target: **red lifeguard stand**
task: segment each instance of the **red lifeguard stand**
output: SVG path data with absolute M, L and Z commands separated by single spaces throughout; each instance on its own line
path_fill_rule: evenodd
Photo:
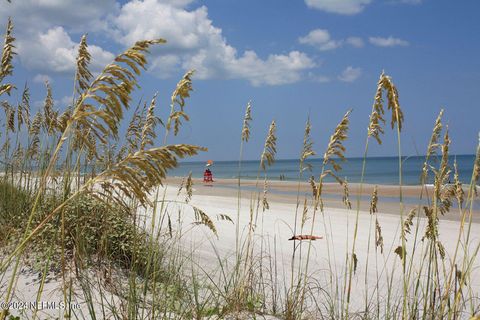
M 213 176 L 211 171 L 207 168 L 204 173 L 204 182 L 213 182 Z
M 206 168 L 204 172 L 204 182 L 209 183 L 213 182 L 213 175 L 209 167 L 213 164 L 213 162 L 212 160 L 208 160 L 206 166 Z

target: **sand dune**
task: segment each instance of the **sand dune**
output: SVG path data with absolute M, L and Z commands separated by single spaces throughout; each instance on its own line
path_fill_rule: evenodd
M 386 204 L 379 206 L 378 218 L 384 239 L 384 254 L 376 253 L 374 242 L 375 219 L 366 210 L 368 203 L 362 201 L 360 207 L 358 237 L 355 251 L 358 259 L 357 273 L 354 277 L 352 307 L 361 307 L 365 302 L 365 295 L 369 299 L 376 299 L 377 274 L 379 278 L 380 297 L 387 297 L 387 281 L 391 281 L 392 270 L 397 284 L 402 283 L 402 269 L 399 257 L 393 251 L 400 243 L 400 227 L 399 203 L 390 201 Z M 334 270 L 334 277 L 343 283 L 346 254 L 351 252 L 356 210 L 346 210 L 338 200 L 326 198 L 324 216 L 319 211 L 313 234 L 325 238 L 313 242 L 312 260 L 309 271 L 317 273 L 319 282 L 329 286 L 329 273 L 324 270 Z M 263 224 L 258 224 L 257 250 L 261 239 L 265 239 L 264 248 L 269 248 L 269 254 L 276 257 L 277 264 L 274 271 L 281 288 L 289 285 L 291 261 L 293 242 L 288 240 L 293 234 L 294 221 L 296 206 L 295 195 L 272 191 L 269 195 L 270 210 L 263 213 Z M 194 228 L 190 234 L 185 235 L 185 245 L 194 249 L 195 257 L 201 265 L 208 266 L 207 270 L 218 270 L 218 255 L 232 262 L 235 245 L 235 227 L 231 222 L 217 221 L 218 240 L 205 228 Z M 191 203 L 199 207 L 213 217 L 218 214 L 229 214 L 235 222 L 238 205 L 236 199 L 238 191 L 235 187 L 236 180 L 221 180 L 208 187 L 196 180 L 194 196 Z M 444 244 L 447 255 L 446 264 L 450 263 L 448 259 L 454 253 L 460 226 L 459 213 L 454 210 L 439 219 L 440 241 Z M 250 201 L 253 192 L 244 187 L 240 204 L 240 229 L 244 238 L 248 226 Z M 421 216 L 418 220 L 418 230 L 417 249 L 414 256 L 414 270 L 419 268 L 423 260 L 422 251 L 427 242 L 420 241 L 425 231 L 426 219 Z M 480 261 L 474 263 L 472 277 L 475 281 L 472 285 L 473 291 L 478 298 L 480 291 Z M 293 182 L 271 182 L 269 187 L 282 191 L 296 191 L 297 185 Z M 471 250 L 480 243 L 480 225 L 476 222 L 471 224 Z M 380 204 L 383 197 L 395 195 L 399 187 L 379 186 Z M 417 220 L 415 219 L 412 233 L 407 236 L 407 253 L 412 254 Z M 404 187 L 404 195 L 411 197 L 419 195 L 420 187 Z M 171 179 L 167 194 L 175 197 L 174 183 L 176 179 Z M 339 192 L 338 187 L 330 185 L 326 188 L 331 195 Z M 312 213 L 311 207 L 309 213 L 310 219 L 306 222 L 307 227 L 304 233 L 309 233 Z M 242 180 L 242 186 L 250 187 L 254 186 L 254 182 Z M 368 185 L 364 187 L 364 193 L 369 194 L 373 187 Z M 303 254 L 307 251 L 308 241 L 302 242 Z M 402 291 L 401 286 L 394 284 L 395 290 Z M 301 190 L 307 192 L 307 186 L 301 184 Z M 458 262 L 463 256 L 462 252 L 457 258 Z M 408 204 L 405 210 L 416 205 Z M 189 211 L 185 208 L 185 217 Z M 368 257 L 369 263 L 368 269 L 366 263 Z M 365 274 L 368 280 L 365 285 Z M 301 215 L 302 206 L 299 210 Z

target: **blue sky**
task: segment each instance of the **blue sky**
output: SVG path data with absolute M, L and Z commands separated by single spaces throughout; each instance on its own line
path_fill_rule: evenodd
M 253 109 L 252 138 L 245 150 L 245 159 L 258 159 L 269 124 L 274 119 L 278 124 L 278 158 L 297 158 L 301 147 L 304 125 L 309 114 L 312 122 L 312 136 L 316 153 L 322 155 L 332 131 L 346 110 L 353 107 L 347 156 L 360 156 L 363 151 L 369 115 L 379 74 L 384 69 L 393 79 L 399 91 L 401 104 L 405 114 L 405 125 L 402 133 L 403 155 L 423 154 L 435 119 L 441 107 L 445 108 L 445 123 L 449 124 L 452 140 L 451 152 L 459 154 L 473 153 L 478 140 L 480 105 L 477 98 L 480 82 L 479 1 L 413 0 L 256 0 L 153 0 L 135 1 L 13 0 L 11 4 L 1 2 L 0 23 L 5 26 L 8 16 L 14 20 L 18 55 L 15 60 L 15 75 L 12 80 L 20 88 L 28 81 L 36 107 L 41 106 L 45 95 L 43 80 L 51 81 L 58 109 L 64 108 L 72 93 L 76 45 L 83 33 L 87 33 L 93 59 L 92 68 L 97 72 L 117 54 L 138 39 L 164 37 L 169 43 L 152 50 L 148 72 L 140 79 L 141 89 L 135 95 L 135 101 L 141 98 L 148 99 L 158 90 L 158 114 L 164 117 L 168 114 L 169 97 L 176 83 L 187 69 L 196 69 L 194 91 L 186 109 L 192 120 L 182 128 L 178 137 L 169 140 L 173 143 L 182 142 L 206 146 L 210 151 L 195 159 L 233 160 L 238 158 L 239 138 L 245 105 L 251 99 Z M 372 146 L 370 155 L 396 155 L 396 138 L 394 132 L 387 129 L 382 147 Z

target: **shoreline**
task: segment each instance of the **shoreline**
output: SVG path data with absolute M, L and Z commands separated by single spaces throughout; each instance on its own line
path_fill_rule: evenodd
M 378 209 L 380 214 L 400 215 L 400 187 L 395 185 L 383 185 L 363 184 L 361 195 L 359 183 L 349 183 L 349 197 L 352 207 L 350 211 L 355 212 L 357 207 L 358 195 L 360 194 L 360 211 L 369 212 L 370 208 L 370 199 L 376 185 L 378 189 Z M 312 197 L 312 190 L 309 182 L 277 181 L 279 180 L 268 181 L 267 200 L 283 204 L 296 204 L 298 195 L 299 202 L 302 207 L 306 196 L 309 202 Z M 213 183 L 204 183 L 203 179 L 193 178 L 193 196 L 217 196 L 227 198 L 238 198 L 238 179 L 215 179 Z M 411 209 L 420 209 L 420 216 L 424 216 L 422 207 L 427 204 L 433 193 L 433 186 L 427 184 L 424 189 L 419 185 L 416 186 L 401 186 L 405 216 Z M 336 183 L 324 183 L 322 192 L 325 208 L 346 209 L 342 199 L 344 192 L 343 187 Z M 242 199 L 248 199 L 258 192 L 263 193 L 263 181 L 250 180 L 241 180 L 240 194 Z M 439 219 L 451 221 L 460 221 L 461 217 L 454 199 L 454 204 L 449 212 Z M 165 185 L 172 186 L 178 188 L 184 178 L 179 177 L 167 177 Z M 477 206 L 472 212 L 472 222 L 480 223 L 480 210 Z M 474 199 L 474 204 L 480 204 L 480 198 Z M 464 185 L 464 189 L 468 194 L 468 189 Z M 419 201 L 421 194 L 424 201 Z

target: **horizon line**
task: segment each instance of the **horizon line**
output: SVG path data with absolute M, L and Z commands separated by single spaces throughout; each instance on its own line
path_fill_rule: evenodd
M 376 159 L 383 158 L 398 158 L 398 154 L 394 156 L 367 156 L 366 159 L 378 158 Z M 475 156 L 475 154 L 465 154 L 449 154 L 449 158 L 455 157 L 468 156 Z M 419 157 L 424 157 L 427 155 L 402 155 L 401 158 L 404 159 Z M 285 158 L 281 159 L 275 159 L 275 162 L 280 161 L 299 161 L 299 158 Z M 204 162 L 208 160 L 190 160 L 188 161 L 179 161 L 179 163 L 189 163 Z M 217 162 L 239 162 L 238 158 L 231 160 L 214 160 Z M 251 162 L 260 161 L 260 159 L 242 159 L 241 162 Z M 363 159 L 363 156 L 356 156 L 352 157 L 345 157 L 347 160 L 352 159 Z M 306 160 L 307 161 L 324 160 L 320 157 L 315 158 L 311 158 Z M 439 156 L 441 155 L 436 155 Z

